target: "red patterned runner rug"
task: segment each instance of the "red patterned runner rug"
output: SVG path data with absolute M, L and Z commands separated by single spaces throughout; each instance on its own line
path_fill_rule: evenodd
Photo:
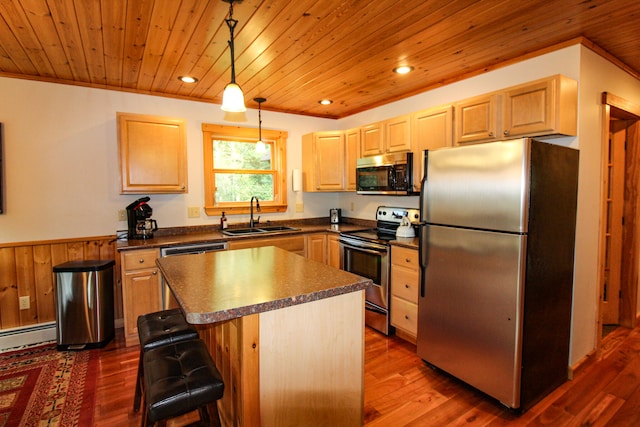
M 0 354 L 0 427 L 47 426 L 53 427 L 84 426 L 92 426 L 93 419 L 99 349 L 74 352 L 68 351 L 60 352 L 56 350 L 56 345 L 52 343 Z

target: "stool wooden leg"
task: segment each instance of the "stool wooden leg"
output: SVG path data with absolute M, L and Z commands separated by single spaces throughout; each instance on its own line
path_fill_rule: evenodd
M 208 405 L 208 407 L 210 414 L 211 419 L 210 424 L 211 426 L 220 427 L 221 427 L 221 422 L 218 410 L 217 401 L 214 402 Z
M 143 352 L 140 348 L 139 362 L 137 374 L 135 393 L 134 398 L 134 402 L 133 411 L 138 412 L 140 408 L 141 398 L 142 392 L 143 370 Z

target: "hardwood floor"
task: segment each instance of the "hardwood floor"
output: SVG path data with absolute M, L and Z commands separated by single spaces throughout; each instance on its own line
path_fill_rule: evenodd
M 372 426 L 524 426 L 640 426 L 640 326 L 632 330 L 619 328 L 609 334 L 603 343 L 603 359 L 581 371 L 524 414 L 517 416 L 489 398 L 460 382 L 428 367 L 415 355 L 415 346 L 397 337 L 388 338 L 368 328 L 366 332 L 365 379 L 365 426 Z M 96 426 L 140 426 L 141 416 L 132 412 L 132 405 L 138 362 L 138 347 L 125 348 L 121 329 L 116 339 L 101 350 L 94 422 Z M 175 426 L 188 421 L 188 417 L 178 421 Z

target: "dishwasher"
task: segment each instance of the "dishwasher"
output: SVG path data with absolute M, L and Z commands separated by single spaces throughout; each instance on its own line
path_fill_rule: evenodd
M 164 257 L 189 254 L 200 254 L 208 252 L 227 250 L 228 246 L 227 242 L 216 242 L 214 243 L 203 243 L 179 245 L 165 247 L 160 249 L 160 256 Z M 162 280 L 162 299 L 163 309 L 178 308 L 178 304 L 171 292 L 163 277 Z

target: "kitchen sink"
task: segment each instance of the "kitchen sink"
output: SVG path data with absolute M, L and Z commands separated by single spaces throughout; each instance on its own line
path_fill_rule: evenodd
M 240 229 L 227 229 L 221 232 L 226 235 L 237 235 L 256 234 L 263 233 L 265 232 L 260 229 L 256 228 L 244 228 Z
M 301 229 L 297 228 L 286 226 L 266 226 L 262 227 L 257 228 L 266 232 L 281 231 L 294 231 L 299 230 Z
M 280 232 L 287 231 L 292 231 L 301 230 L 298 228 L 286 226 L 264 226 L 262 227 L 246 228 L 226 229 L 222 231 L 223 234 L 232 236 L 243 235 L 259 234 Z

